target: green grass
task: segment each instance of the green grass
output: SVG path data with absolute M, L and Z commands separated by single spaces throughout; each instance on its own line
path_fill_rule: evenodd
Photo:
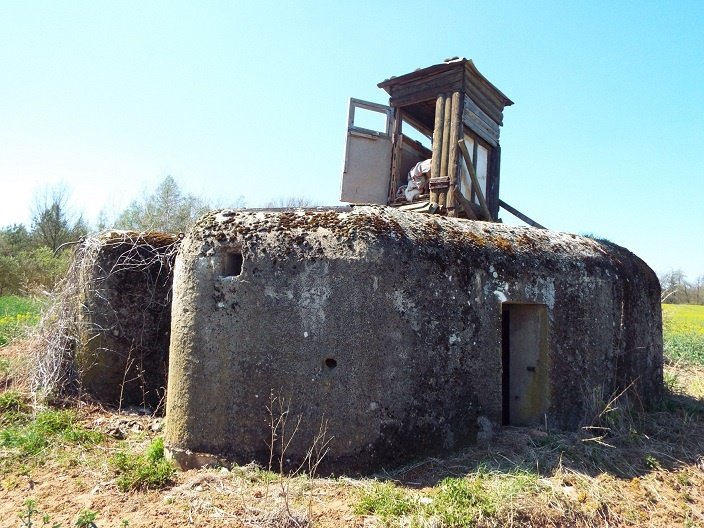
M 124 492 L 140 489 L 155 488 L 160 488 L 170 482 L 175 471 L 173 465 L 164 458 L 164 450 L 163 439 L 157 438 L 148 446 L 143 455 L 128 453 L 121 451 L 111 457 L 109 463 L 118 475 L 117 480 L 118 488 Z
M 384 524 L 388 524 L 390 520 L 400 517 L 412 514 L 419 508 L 420 502 L 406 490 L 398 487 L 390 482 L 374 482 L 367 488 L 362 490 L 354 509 L 355 513 L 359 515 L 376 515 Z
M 46 409 L 34 414 L 22 395 L 13 391 L 6 391 L 0 395 L 0 447 L 4 452 L 0 462 L 0 468 L 10 467 L 14 464 L 26 463 L 32 460 L 39 461 L 55 448 L 71 445 L 95 445 L 104 439 L 101 433 L 89 430 L 76 423 L 76 416 L 73 411 L 67 410 Z
M 663 312 L 663 336 L 665 356 L 666 360 L 671 363 L 679 363 L 704 365 L 704 305 L 677 305 L 665 304 L 662 306 Z
M 423 497 L 411 489 L 399 487 L 390 482 L 374 482 L 360 492 L 354 512 L 361 515 L 374 515 L 385 525 L 461 527 L 475 526 L 481 519 L 499 519 L 515 498 L 537 492 L 538 475 L 520 471 L 496 472 L 480 469 L 464 477 L 449 477 L 444 479 Z
M 15 296 L 2 296 L 0 299 L 0 346 L 4 346 L 14 339 L 25 336 L 29 329 L 38 323 L 42 306 L 42 302 L 31 298 Z

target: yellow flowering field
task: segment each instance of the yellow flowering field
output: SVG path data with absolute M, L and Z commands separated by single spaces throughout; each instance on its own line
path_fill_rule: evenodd
M 4 346 L 14 339 L 25 335 L 29 329 L 38 323 L 40 316 L 41 303 L 32 299 L 15 296 L 4 296 L 0 298 L 0 346 Z
M 663 304 L 663 335 L 666 359 L 671 362 L 679 362 L 704 364 L 704 305 L 685 305 Z

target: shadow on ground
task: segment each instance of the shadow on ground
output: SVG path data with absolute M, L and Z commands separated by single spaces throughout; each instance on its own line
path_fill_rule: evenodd
M 382 471 L 375 476 L 382 480 L 392 480 L 402 485 L 414 488 L 434 486 L 447 477 L 460 477 L 476 471 L 503 472 L 525 472 L 544 477 L 552 476 L 559 470 L 570 470 L 593 477 L 605 473 L 617 478 L 628 479 L 644 476 L 656 470 L 673 471 L 686 466 L 697 465 L 704 471 L 704 400 L 687 395 L 667 393 L 656 410 L 636 411 L 616 407 L 598 420 L 576 432 L 547 431 L 540 429 L 505 427 L 496 432 L 487 444 L 471 447 L 450 458 L 428 458 L 391 470 Z

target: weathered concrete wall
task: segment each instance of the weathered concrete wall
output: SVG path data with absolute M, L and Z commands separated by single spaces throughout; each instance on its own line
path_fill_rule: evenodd
M 584 416 L 591 391 L 599 386 L 608 394 L 634 381 L 643 403 L 657 398 L 661 389 L 662 349 L 658 282 L 651 269 L 624 248 L 569 234 L 363 207 L 348 211 L 265 212 L 219 211 L 204 216 L 183 241 L 175 267 L 167 411 L 166 445 L 176 454 L 184 450 L 217 454 L 242 462 L 269 460 L 270 425 L 267 408 L 272 393 L 290 401 L 289 431 L 300 418 L 299 429 L 284 456 L 293 463 L 303 458 L 323 418 L 333 441 L 324 464 L 328 471 L 364 472 L 419 456 L 459 448 L 474 441 L 480 416 L 500 425 L 502 418 L 502 307 L 510 303 L 544 304 L 547 317 L 547 360 L 537 366 L 537 375 L 548 380 L 546 418 L 552 427 L 576 428 Z
M 73 301 L 76 307 L 77 327 L 75 362 L 79 382 L 82 390 L 107 403 L 118 405 L 145 405 L 155 410 L 164 403 L 168 357 L 171 299 L 172 267 L 178 244 L 177 236 L 158 233 L 141 233 L 121 231 L 108 231 L 87 238 L 77 253 L 81 261 L 77 267 L 79 275 L 71 279 L 80 282 L 80 294 Z

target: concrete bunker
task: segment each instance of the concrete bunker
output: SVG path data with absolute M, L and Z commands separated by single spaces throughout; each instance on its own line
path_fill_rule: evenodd
M 622 247 L 575 235 L 397 211 L 387 207 L 357 207 L 332 210 L 264 211 L 218 211 L 206 214 L 184 238 L 175 266 L 165 443 L 181 464 L 203 463 L 202 453 L 242 463 L 257 460 L 265 466 L 272 456 L 284 456 L 291 465 L 303 460 L 323 422 L 332 441 L 322 469 L 334 472 L 368 472 L 418 457 L 461 448 L 475 441 L 481 423 L 577 428 L 585 417 L 593 390 L 611 394 L 630 386 L 646 406 L 658 398 L 662 387 L 662 345 L 658 280 L 648 266 Z M 299 426 L 284 455 L 270 446 L 272 401 L 287 401 L 285 415 Z
M 161 406 L 166 388 L 165 364 L 169 356 L 166 446 L 180 465 L 203 464 L 218 458 L 244 463 L 279 459 L 291 468 L 308 456 L 324 429 L 330 441 L 322 471 L 363 473 L 418 457 L 458 449 L 486 434 L 486 424 L 575 429 L 584 421 L 594 394 L 608 395 L 630 389 L 645 406 L 657 400 L 662 389 L 662 338 L 658 280 L 646 264 L 622 247 L 584 237 L 498 224 L 500 206 L 536 228 L 542 226 L 499 199 L 500 156 L 499 135 L 504 108 L 514 103 L 478 72 L 472 60 L 456 58 L 379 83 L 390 95 L 389 106 L 351 100 L 341 198 L 351 203 L 374 203 L 390 207 L 343 207 L 324 210 L 214 211 L 203 216 L 183 239 L 152 233 L 103 233 L 80 244 L 48 348 L 35 387 L 75 385 L 108 403 Z M 427 187 L 409 198 L 410 168 L 429 163 Z M 380 130 L 370 129 L 355 119 L 365 109 L 384 117 Z M 412 129 L 433 144 L 423 144 L 411 138 Z
M 63 283 L 58 302 L 49 315 L 37 354 L 37 369 L 33 383 L 36 389 L 58 393 L 71 391 L 88 394 L 102 402 L 121 407 L 130 406 L 146 407 L 151 412 L 163 412 L 166 392 L 171 303 L 172 267 L 180 239 L 174 235 L 153 232 L 107 231 L 86 237 L 76 246 L 72 264 Z

